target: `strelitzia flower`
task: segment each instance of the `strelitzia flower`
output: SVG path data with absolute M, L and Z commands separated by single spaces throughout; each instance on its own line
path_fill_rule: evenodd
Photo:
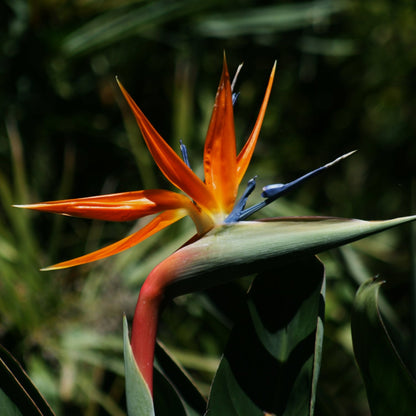
M 321 167 L 287 184 L 273 184 L 262 189 L 263 201 L 246 209 L 247 199 L 256 186 L 255 178 L 251 179 L 241 197 L 237 200 L 238 188 L 245 175 L 257 142 L 274 80 L 276 64 L 273 66 L 261 107 L 252 131 L 241 151 L 237 155 L 234 125 L 233 104 L 236 99 L 224 57 L 223 69 L 206 138 L 203 157 L 204 180 L 200 179 L 190 168 L 185 145 L 181 145 L 182 159 L 163 139 L 120 83 L 121 91 L 132 110 L 151 155 L 166 178 L 183 193 L 160 189 L 138 191 L 25 205 L 19 207 L 73 216 L 110 221 L 131 221 L 150 215 L 159 214 L 143 228 L 115 243 L 86 255 L 50 266 L 44 270 L 60 269 L 99 260 L 128 249 L 187 215 L 193 220 L 197 233 L 189 242 L 158 265 L 148 276 L 141 289 L 134 316 L 131 337 L 131 345 L 126 346 L 127 358 L 131 350 L 140 377 L 151 398 L 154 351 L 158 319 L 162 301 L 169 297 L 221 283 L 225 280 L 254 272 L 267 263 L 267 267 L 284 257 L 292 257 L 303 253 L 314 254 L 329 248 L 335 247 L 414 219 L 409 217 L 377 222 L 316 217 L 310 218 L 287 218 L 264 221 L 244 221 L 252 214 L 309 178 L 323 171 L 354 152 L 348 153 Z M 127 384 L 130 375 L 126 372 Z
M 133 112 L 150 153 L 161 171 L 172 184 L 185 194 L 159 189 L 137 191 L 90 197 L 38 203 L 18 206 L 24 208 L 72 216 L 109 221 L 131 221 L 154 214 L 160 213 L 140 230 L 117 242 L 89 254 L 45 268 L 44 270 L 59 269 L 79 265 L 101 259 L 116 254 L 137 244 L 187 215 L 191 217 L 196 227 L 197 239 L 217 225 L 223 223 L 231 212 L 236 200 L 238 188 L 246 172 L 257 141 L 271 91 L 275 70 L 274 65 L 267 87 L 263 102 L 252 132 L 240 153 L 236 155 L 236 147 L 233 112 L 233 97 L 228 69 L 224 58 L 224 66 L 206 138 L 203 158 L 204 172 L 203 182 L 163 139 L 124 88 L 120 82 L 118 83 L 122 92 Z M 186 148 L 182 145 L 184 156 L 186 161 Z
M 206 138 L 203 158 L 204 182 L 192 171 L 187 160 L 186 147 L 182 145 L 183 159 L 181 159 L 159 134 L 118 80 L 120 89 L 132 110 L 151 155 L 166 178 L 184 194 L 162 189 L 145 190 L 82 198 L 53 201 L 17 206 L 23 208 L 85 218 L 112 221 L 130 221 L 154 214 L 159 214 L 138 231 L 115 243 L 83 256 L 47 267 L 42 270 L 55 270 L 83 264 L 108 257 L 134 246 L 150 236 L 188 215 L 194 222 L 197 232 L 192 241 L 196 241 L 216 226 L 239 219 L 245 204 L 241 201 L 234 209 L 239 185 L 245 174 L 253 153 L 260 131 L 272 87 L 276 65 L 273 66 L 264 97 L 255 125 L 243 148 L 237 156 L 234 125 L 233 106 L 233 96 L 228 68 L 224 56 L 223 69 Z M 137 364 L 150 390 L 152 386 L 152 378 L 153 354 L 159 308 L 161 287 L 148 284 L 143 286 L 136 311 L 132 336 L 132 347 Z M 242 201 L 246 200 L 254 185 L 254 179 L 243 196 Z
M 151 155 L 161 171 L 171 183 L 186 194 L 159 189 L 136 191 L 23 205 L 15 205 L 16 207 L 91 219 L 111 221 L 130 221 L 160 213 L 140 230 L 115 243 L 88 254 L 47 267 L 41 270 L 55 270 L 83 264 L 102 259 L 128 249 L 187 215 L 193 220 L 197 231 L 193 241 L 201 237 L 217 225 L 241 221 L 303 181 L 351 154 L 351 152 L 320 168 L 315 170 L 288 184 L 278 184 L 265 187 L 262 194 L 264 201 L 248 209 L 244 209 L 248 197 L 255 185 L 255 178 L 251 179 L 241 199 L 236 203 L 238 188 L 245 174 L 253 154 L 261 128 L 273 83 L 276 65 L 273 66 L 264 97 L 255 125 L 243 148 L 237 156 L 234 125 L 233 102 L 236 96 L 232 92 L 230 77 L 224 57 L 223 69 L 206 138 L 203 157 L 204 182 L 190 169 L 185 146 L 181 144 L 183 158 L 182 160 L 160 135 L 143 113 L 119 81 L 120 89 L 132 110 Z

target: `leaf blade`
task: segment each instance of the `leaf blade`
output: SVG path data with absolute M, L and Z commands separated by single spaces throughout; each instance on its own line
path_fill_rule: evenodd
M 416 414 L 416 385 L 415 381 L 405 367 L 393 344 L 385 328 L 378 309 L 377 301 L 379 289 L 382 282 L 371 279 L 360 286 L 353 307 L 351 326 L 353 339 L 354 353 L 362 374 L 371 411 L 373 416 L 385 416 L 393 414 Z
M 11 412 L 15 412 L 17 408 L 21 414 L 30 415 L 55 416 L 49 405 L 34 385 L 28 376 L 20 365 L 16 360 L 7 350 L 0 346 L 0 389 L 3 393 L 0 399 L 0 409 L 4 408 Z
M 214 381 L 208 407 L 208 416 L 214 416 L 225 414 L 263 415 L 263 411 L 281 415 L 291 415 L 295 414 L 312 415 L 315 400 L 317 377 L 320 365 L 320 352 L 322 345 L 323 295 L 324 267 L 316 258 L 310 257 L 291 266 L 282 266 L 277 270 L 259 275 L 254 281 L 248 297 L 247 308 L 243 310 L 241 319 L 234 327 L 224 355 Z
M 169 382 L 173 388 L 177 391 L 180 396 L 186 410 L 187 414 L 192 414 L 199 415 L 205 413 L 206 401 L 200 392 L 199 392 L 189 376 L 177 362 L 172 358 L 164 345 L 157 343 L 155 350 L 155 367 Z M 155 383 L 155 397 L 157 392 L 157 380 Z

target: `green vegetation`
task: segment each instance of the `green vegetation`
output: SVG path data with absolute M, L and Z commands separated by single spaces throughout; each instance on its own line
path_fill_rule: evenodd
M 115 81 L 116 75 L 171 146 L 179 150 L 179 138 L 187 145 L 192 168 L 200 175 L 203 144 L 225 49 L 231 73 L 244 61 L 237 87 L 240 94 L 235 110 L 237 139 L 243 143 L 253 126 L 273 62 L 277 60 L 277 76 L 260 139 L 246 179 L 258 174 L 259 190 L 263 184 L 286 182 L 351 150 L 358 149 L 358 153 L 269 207 L 260 216 L 323 215 L 369 219 L 385 219 L 416 213 L 414 162 L 416 158 L 415 31 L 416 5 L 412 0 L 327 1 L 208 1 L 78 0 L 74 2 L 7 0 L 0 4 L 0 113 L 4 119 L 0 126 L 0 343 L 19 360 L 57 415 L 125 415 L 122 313 L 131 319 L 140 286 L 151 269 L 192 235 L 192 225 L 187 219 L 133 248 L 110 259 L 69 270 L 40 273 L 39 268 L 89 252 L 126 235 L 141 224 L 105 223 L 20 211 L 10 205 L 148 188 L 169 187 L 148 153 Z M 350 330 L 350 317 L 354 295 L 360 283 L 376 275 L 386 280 L 379 303 L 387 327 L 408 367 L 415 373 L 416 299 L 415 228 L 404 227 L 319 256 L 325 263 L 327 279 L 326 313 L 322 363 L 315 415 L 369 415 L 363 383 L 353 357 Z M 159 337 L 193 376 L 203 393 L 207 393 L 230 329 L 251 280 L 247 279 L 176 299 L 168 305 L 160 323 Z

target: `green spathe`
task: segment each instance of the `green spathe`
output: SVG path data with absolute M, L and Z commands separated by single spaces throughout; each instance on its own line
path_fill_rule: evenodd
M 203 289 L 236 278 L 274 268 L 278 264 L 291 261 L 305 255 L 314 254 L 349 243 L 402 224 L 416 220 L 416 216 L 409 216 L 382 221 L 365 221 L 361 220 L 329 217 L 289 217 L 258 221 L 251 221 L 228 224 L 216 227 L 199 240 L 183 247 L 174 253 L 157 267 L 167 268 L 166 273 L 170 272 L 176 277 L 171 279 L 167 291 L 168 296 L 175 296 Z

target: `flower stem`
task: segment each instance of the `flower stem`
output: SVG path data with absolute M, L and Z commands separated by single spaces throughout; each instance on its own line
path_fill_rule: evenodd
M 163 291 L 153 284 L 152 277 L 153 271 L 145 281 L 141 289 L 136 307 L 132 326 L 131 343 L 132 351 L 139 369 L 151 393 L 153 384 L 153 369 L 154 353 L 160 307 L 163 296 Z
M 139 369 L 152 394 L 153 389 L 153 368 L 154 354 L 159 316 L 165 296 L 167 287 L 177 278 L 182 266 L 187 260 L 180 253 L 176 252 L 156 266 L 150 273 L 143 284 L 141 288 L 132 324 L 131 343 L 132 351 Z

